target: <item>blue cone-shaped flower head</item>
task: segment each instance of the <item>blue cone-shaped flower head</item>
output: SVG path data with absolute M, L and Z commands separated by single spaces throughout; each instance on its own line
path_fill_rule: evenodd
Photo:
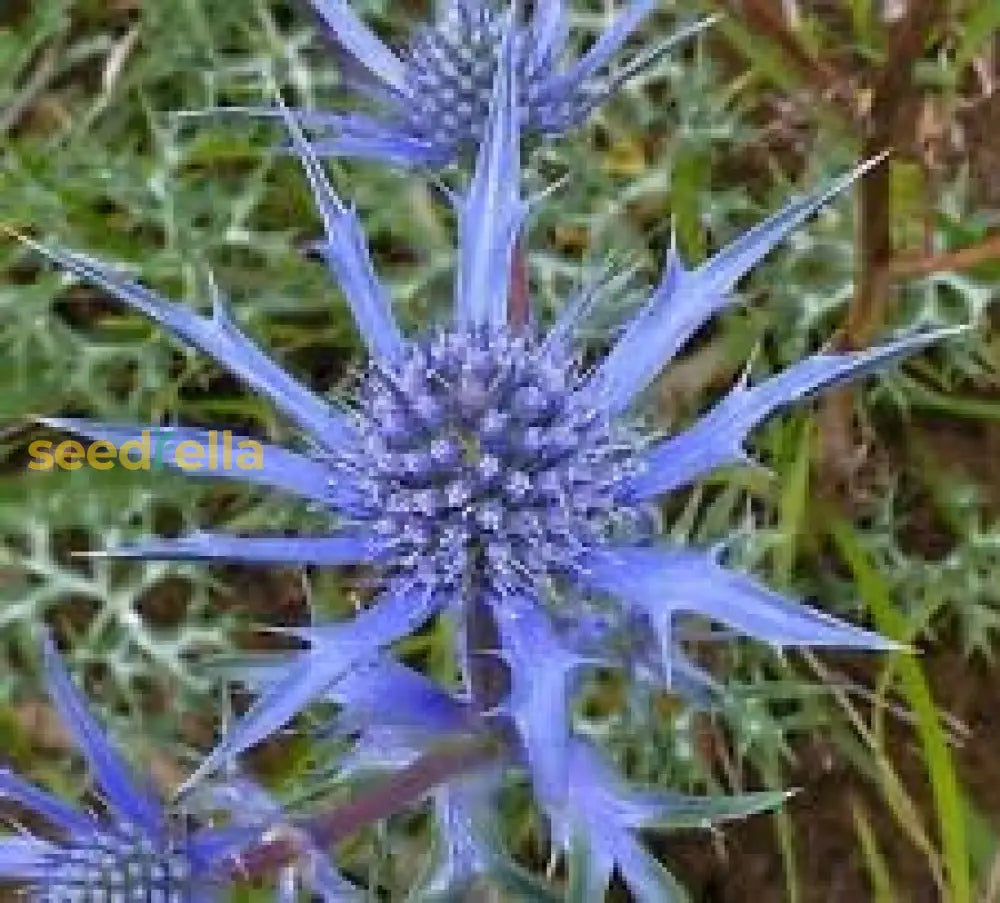
M 156 901 L 163 903 L 208 903 L 219 898 L 228 883 L 227 864 L 259 836 L 260 831 L 244 827 L 190 830 L 181 819 L 172 818 L 148 788 L 135 781 L 126 765 L 87 710 L 86 702 L 73 684 L 50 640 L 44 646 L 45 671 L 53 704 L 63 723 L 85 757 L 107 810 L 103 816 L 73 808 L 7 770 L 0 770 L 0 799 L 12 801 L 45 822 L 59 839 L 45 839 L 26 832 L 0 839 L 0 880 L 24 883 L 30 900 L 39 903 L 124 903 Z
M 404 165 L 440 166 L 475 152 L 486 132 L 495 75 L 508 20 L 518 16 L 517 8 L 491 0 L 446 0 L 438 4 L 437 21 L 418 30 L 409 47 L 397 54 L 377 37 L 344 0 L 311 0 L 312 5 L 339 48 L 346 53 L 357 92 L 368 95 L 381 109 L 381 115 L 301 113 L 302 121 L 316 127 L 322 136 L 321 153 L 370 157 Z M 578 125 L 623 83 L 670 48 L 705 27 L 706 19 L 682 30 L 621 65 L 614 65 L 623 46 L 656 7 L 656 0 L 630 0 L 612 25 L 582 57 L 566 62 L 568 24 L 563 0 L 542 0 L 528 21 L 517 23 L 511 36 L 520 85 L 520 104 L 526 131 L 541 137 L 559 135 Z
M 738 385 L 690 428 L 671 437 L 649 436 L 633 411 L 636 400 L 706 320 L 732 303 L 736 283 L 792 230 L 874 164 L 868 163 L 789 205 L 692 270 L 672 253 L 658 285 L 602 358 L 583 368 L 577 334 L 595 293 L 581 292 L 542 335 L 520 321 L 529 319 L 510 302 L 511 255 L 530 206 L 519 189 L 518 30 L 505 30 L 484 139 L 468 191 L 454 197 L 460 236 L 453 315 L 412 338 L 403 334 L 371 262 L 357 217 L 333 190 L 295 115 L 281 111 L 315 196 L 326 234 L 320 250 L 344 292 L 371 357 L 350 404 L 336 404 L 312 392 L 275 364 L 238 328 L 217 289 L 210 318 L 165 300 L 88 256 L 34 246 L 210 355 L 275 404 L 304 434 L 299 449 L 265 447 L 260 467 L 250 470 L 184 469 L 188 475 L 251 479 L 303 497 L 329 511 L 329 532 L 289 539 L 200 534 L 108 550 L 116 556 L 364 566 L 381 578 L 374 600 L 352 620 L 314 626 L 301 633 L 309 648 L 268 677 L 254 706 L 225 736 L 195 777 L 211 772 L 281 728 L 315 699 L 351 699 L 356 709 L 372 702 L 359 666 L 372 667 L 369 690 L 386 685 L 450 730 L 465 718 L 462 707 L 437 699 L 422 682 L 383 663 L 387 647 L 439 615 L 453 619 L 466 686 L 475 690 L 477 667 L 486 659 L 505 668 L 510 690 L 479 715 L 501 719 L 518 743 L 545 811 L 578 829 L 598 830 L 601 820 L 572 796 L 569 777 L 575 752 L 570 702 L 581 675 L 595 663 L 617 665 L 592 637 L 617 622 L 642 635 L 642 680 L 659 679 L 702 699 L 713 684 L 679 652 L 678 620 L 695 615 L 775 647 L 822 646 L 886 649 L 890 642 L 771 591 L 707 551 L 678 547 L 654 535 L 645 505 L 717 467 L 745 461 L 744 442 L 755 426 L 784 407 L 889 364 L 942 338 L 943 332 L 915 333 L 864 353 L 816 355 L 761 383 Z M 53 425 L 119 443 L 142 428 L 60 420 Z M 156 452 L 167 465 L 182 465 L 173 451 L 182 440 L 205 443 L 204 431 L 172 428 Z M 483 611 L 493 619 L 499 649 L 484 648 Z M 626 849 L 590 841 L 609 861 Z M 394 704 L 393 731 L 413 727 Z M 651 667 L 649 649 L 659 653 L 659 668 Z

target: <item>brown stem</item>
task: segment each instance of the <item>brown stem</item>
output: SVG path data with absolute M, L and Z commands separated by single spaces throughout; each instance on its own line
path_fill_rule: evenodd
M 785 62 L 791 65 L 802 80 L 849 119 L 853 119 L 854 111 L 850 90 L 851 74 L 841 71 L 833 61 L 816 58 L 808 52 L 788 24 L 781 11 L 780 4 L 772 0 L 719 0 L 719 5 L 735 17 L 743 20 L 750 31 L 769 40 L 781 50 Z
M 65 49 L 60 44 L 51 46 L 44 51 L 27 84 L 19 91 L 5 109 L 0 112 L 0 137 L 5 137 L 22 119 L 30 111 L 32 106 L 49 86 L 58 73 Z
M 495 710 L 510 691 L 510 677 L 506 664 L 495 655 L 501 648 L 499 632 L 490 606 L 483 593 L 472 590 L 466 610 L 465 619 L 467 664 L 472 704 L 478 714 L 487 714 Z
M 232 866 L 231 872 L 235 877 L 246 880 L 261 878 L 300 859 L 303 851 L 302 837 L 307 838 L 318 849 L 324 850 L 347 838 L 361 828 L 392 815 L 421 800 L 434 788 L 458 776 L 475 770 L 496 759 L 501 750 L 495 738 L 482 735 L 468 738 L 426 754 L 407 767 L 362 792 L 357 798 L 294 824 L 292 830 L 260 845 L 243 854 Z
M 893 252 L 891 226 L 891 171 L 888 163 L 883 163 L 868 173 L 858 184 L 859 201 L 856 222 L 856 281 L 854 298 L 848 310 L 845 332 L 845 344 L 850 350 L 865 347 L 884 320 L 888 306 L 889 281 L 886 269 Z M 891 124 L 883 122 L 864 142 L 862 159 L 870 159 L 886 150 L 891 131 Z
M 511 261 L 510 285 L 508 309 L 508 322 L 514 331 L 522 330 L 529 324 L 530 316 L 529 279 L 526 257 L 522 246 L 519 241 L 515 246 Z
M 856 267 L 855 290 L 842 335 L 842 346 L 848 349 L 867 347 L 885 323 L 889 305 L 893 254 L 892 235 L 891 172 L 888 164 L 877 167 L 859 182 L 856 234 Z M 941 12 L 941 3 L 915 1 L 908 4 L 906 17 L 888 28 L 887 63 L 867 76 L 871 101 L 867 116 L 862 122 L 862 158 L 869 159 L 892 148 L 901 134 L 906 141 L 905 125 L 919 102 L 921 88 L 913 80 L 914 67 Z M 829 394 L 821 411 L 823 443 L 821 458 L 833 482 L 823 481 L 824 491 L 850 485 L 855 477 L 857 460 L 854 454 L 853 421 L 853 400 L 845 389 Z
M 889 293 L 888 262 L 892 255 L 890 207 L 890 167 L 885 162 L 865 176 L 858 185 L 859 198 L 855 230 L 856 263 L 855 292 L 838 342 L 847 350 L 855 350 L 867 346 L 885 318 Z M 856 439 L 854 432 L 854 396 L 848 389 L 839 389 L 825 396 L 820 413 L 822 443 L 819 452 L 824 478 L 820 484 L 821 491 L 832 499 L 845 492 L 853 483 L 857 470 Z M 863 157 L 869 159 L 885 149 L 886 129 L 879 128 L 866 137 Z
M 916 254 L 899 254 L 891 260 L 888 267 L 890 276 L 895 279 L 916 278 L 942 272 L 970 269 L 987 262 L 1000 259 L 1000 233 L 988 237 L 978 244 L 967 248 L 930 255 Z
M 929 2 L 910 2 L 905 18 L 889 29 L 887 62 L 874 76 L 872 83 L 872 100 L 863 141 L 863 159 L 869 159 L 893 147 L 904 123 L 916 110 L 922 89 L 914 83 L 913 70 L 941 13 L 940 4 Z M 866 346 L 885 321 L 890 287 L 890 263 L 892 256 L 890 170 L 888 166 L 879 166 L 859 183 L 860 203 L 857 234 L 858 268 L 856 291 L 846 325 L 846 344 L 852 349 Z

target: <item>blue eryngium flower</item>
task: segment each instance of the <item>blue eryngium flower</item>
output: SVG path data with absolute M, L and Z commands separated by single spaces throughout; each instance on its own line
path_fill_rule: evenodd
M 44 668 L 52 701 L 62 721 L 86 759 L 107 808 L 104 816 L 74 809 L 6 769 L 0 771 L 0 799 L 11 800 L 38 816 L 58 833 L 59 840 L 47 840 L 23 830 L 16 836 L 0 837 L 0 879 L 26 884 L 29 900 L 39 903 L 129 903 L 148 900 L 169 903 L 205 903 L 218 899 L 228 883 L 225 866 L 258 837 L 260 832 L 241 827 L 188 830 L 181 819 L 173 819 L 145 784 L 137 783 L 88 711 L 86 701 L 73 684 L 50 640 L 44 644 Z
M 376 115 L 299 111 L 300 121 L 316 129 L 322 137 L 317 149 L 322 154 L 366 157 L 408 166 L 442 166 L 476 150 L 485 135 L 493 86 L 508 17 L 518 13 L 495 0 L 441 0 L 436 21 L 419 30 L 409 47 L 397 56 L 364 23 L 345 0 L 309 0 L 338 45 L 347 53 L 353 68 L 364 75 L 353 79 L 355 90 L 380 108 Z M 593 111 L 629 79 L 681 41 L 703 29 L 712 20 L 706 19 L 683 29 L 611 72 L 609 68 L 625 43 L 656 8 L 658 0 L 630 0 L 615 22 L 584 55 L 564 66 L 568 33 L 567 14 L 563 0 L 540 0 L 529 22 L 515 26 L 512 37 L 520 87 L 524 130 L 539 137 L 558 136 L 584 122 Z
M 153 539 L 107 552 L 112 556 L 365 566 L 381 579 L 376 599 L 353 619 L 300 630 L 309 647 L 265 680 L 259 699 L 207 758 L 195 777 L 206 775 L 281 728 L 313 701 L 329 698 L 367 709 L 368 717 L 411 741 L 422 720 L 445 733 L 466 720 L 466 707 L 383 659 L 389 646 L 438 616 L 452 619 L 460 642 L 457 652 L 475 717 L 504 721 L 560 843 L 580 835 L 593 853 L 596 884 L 616 865 L 636 885 L 643 873 L 631 832 L 673 809 L 641 806 L 608 783 L 572 731 L 571 698 L 585 670 L 611 658 L 610 634 L 621 625 L 644 651 L 619 663 L 695 696 L 711 690 L 711 679 L 681 654 L 676 627 L 681 616 L 699 616 L 775 647 L 824 646 L 885 650 L 891 642 L 775 593 L 705 551 L 676 545 L 654 534 L 649 507 L 658 497 L 723 465 L 742 463 L 748 433 L 773 413 L 828 388 L 881 369 L 949 333 L 917 333 L 859 354 L 817 354 L 756 385 L 739 384 L 692 426 L 674 436 L 647 435 L 632 409 L 643 392 L 705 322 L 731 304 L 737 282 L 790 232 L 875 163 L 866 163 L 770 217 L 693 270 L 671 253 L 661 280 L 600 361 L 584 369 L 575 342 L 592 297 L 586 291 L 567 305 L 545 334 L 508 321 L 512 252 L 530 207 L 519 189 L 518 57 L 508 39 L 492 96 L 488 126 L 468 191 L 454 197 L 460 236 L 452 318 L 415 337 L 404 336 L 373 267 L 356 215 L 335 193 L 294 115 L 282 111 L 324 224 L 322 252 L 343 291 L 370 352 L 370 364 L 351 401 L 329 401 L 293 379 L 240 331 L 217 289 L 209 319 L 164 299 L 88 256 L 34 246 L 218 360 L 254 389 L 269 397 L 304 434 L 299 450 L 267 446 L 262 470 L 188 473 L 255 480 L 309 500 L 330 512 L 329 534 L 288 538 L 196 534 L 178 539 Z M 51 424 L 120 444 L 143 428 L 54 419 Z M 479 698 L 476 664 L 502 661 L 507 684 L 498 703 Z M 451 852 L 465 870 L 484 858 L 467 849 Z M 174 428 L 173 439 L 206 442 L 204 431 Z M 445 823 L 465 824 L 450 808 Z

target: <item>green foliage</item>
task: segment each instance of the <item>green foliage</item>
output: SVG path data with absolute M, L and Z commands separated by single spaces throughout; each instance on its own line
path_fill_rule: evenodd
M 917 659 L 904 650 L 889 665 L 890 670 L 899 672 L 904 694 L 916 717 L 927 770 L 934 796 L 946 865 L 948 884 L 948 899 L 960 903 L 972 900 L 972 886 L 965 830 L 966 822 L 955 766 L 926 678 Z M 831 531 L 857 582 L 859 593 L 871 611 L 876 625 L 883 634 L 903 644 L 911 641 L 911 630 L 906 618 L 895 612 L 887 585 L 867 560 L 858 538 L 850 527 L 842 524 L 834 524 Z

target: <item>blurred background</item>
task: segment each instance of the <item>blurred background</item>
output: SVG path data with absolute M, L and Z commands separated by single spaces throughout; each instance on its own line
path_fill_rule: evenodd
M 652 846 L 703 903 L 858 901 L 1000 901 L 1000 682 L 995 657 L 1000 615 L 1000 322 L 992 305 L 1000 283 L 1000 3 L 962 0 L 664 0 L 635 43 L 640 47 L 700 13 L 724 13 L 709 34 L 659 62 L 575 135 L 535 153 L 533 186 L 568 178 L 534 218 L 528 243 L 531 286 L 542 317 L 606 261 L 635 268 L 634 289 L 655 280 L 673 229 L 686 260 L 696 262 L 791 197 L 862 158 L 891 149 L 891 158 L 785 244 L 741 287 L 744 303 L 714 322 L 658 384 L 652 401 L 663 430 L 684 424 L 748 370 L 759 378 L 822 346 L 859 348 L 899 328 L 930 323 L 973 324 L 971 331 L 881 380 L 779 418 L 754 436 L 756 467 L 724 472 L 673 498 L 663 511 L 675 536 L 706 544 L 728 539 L 740 564 L 777 586 L 912 645 L 920 653 L 882 657 L 778 655 L 745 644 L 713 645 L 699 654 L 730 687 L 717 711 L 690 715 L 667 692 L 629 706 L 612 674 L 593 681 L 579 712 L 633 778 L 698 792 L 767 787 L 800 788 L 783 813 L 713 832 L 649 836 Z M 59 436 L 36 425 L 35 417 L 62 414 L 132 422 L 208 424 L 281 440 L 288 431 L 263 401 L 91 287 L 69 281 L 6 237 L 0 244 L 0 743 L 16 769 L 70 797 L 79 796 L 82 771 L 51 715 L 36 676 L 36 627 L 49 623 L 113 734 L 170 789 L 210 743 L 226 697 L 207 662 L 263 644 L 254 628 L 349 612 L 357 601 L 334 573 L 89 560 L 73 556 L 128 536 L 216 525 L 232 530 L 301 528 L 315 515 L 275 496 L 159 472 L 26 472 L 30 442 Z M 319 226 L 297 164 L 272 151 L 277 133 L 232 117 L 180 119 L 171 112 L 266 101 L 264 73 L 273 72 L 290 102 L 331 107 L 343 102 L 334 57 L 303 0 L 0 0 L 0 224 L 131 267 L 149 285 L 201 307 L 210 271 L 233 297 L 237 319 L 296 374 L 324 391 L 355 375 L 362 355 L 343 300 L 306 249 Z M 373 165 L 336 161 L 329 167 L 340 193 L 356 202 L 401 318 L 411 330 L 443 314 L 449 304 L 454 222 L 432 185 Z M 428 846 L 426 820 L 414 813 L 360 835 L 340 852 L 351 873 L 402 900 Z M 255 773 L 285 799 L 303 803 L 342 789 L 328 775 L 337 751 L 301 740 L 268 743 L 251 757 Z M 543 872 L 549 855 L 539 821 L 525 800 L 513 798 L 502 814 L 509 845 L 523 863 Z M 429 12 L 430 0 L 351 0 L 380 33 L 399 46 Z M 448 673 L 449 638 L 434 629 L 404 643 L 403 653 L 432 673 Z M 574 41 L 583 47 L 611 21 L 619 3 L 573 0 Z M 624 287 L 615 305 L 632 305 L 640 295 Z

